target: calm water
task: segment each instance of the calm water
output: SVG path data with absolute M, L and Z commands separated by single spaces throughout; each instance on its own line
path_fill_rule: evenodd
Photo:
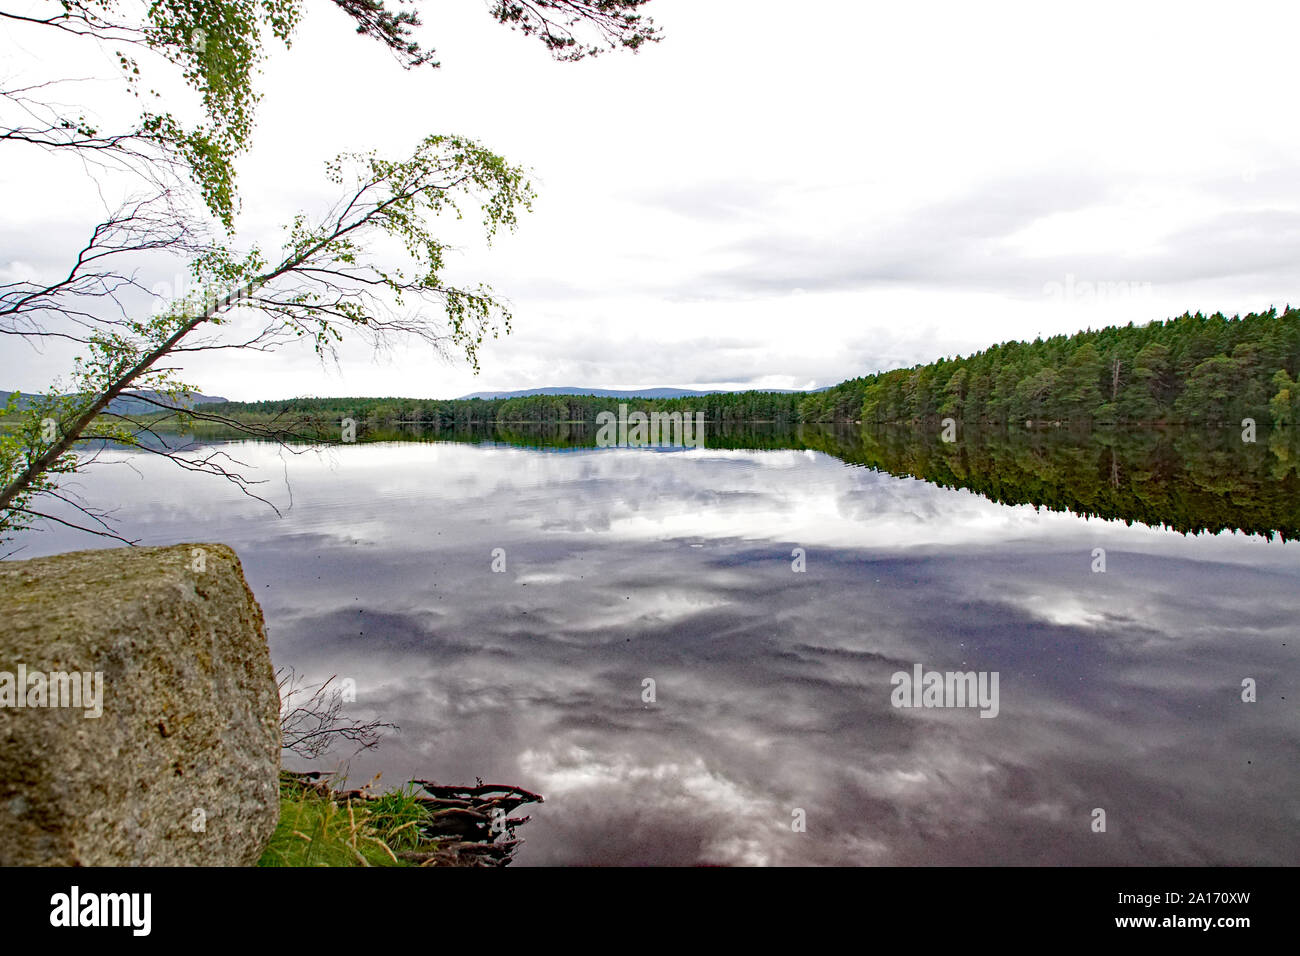
M 1191 536 L 1143 524 L 1165 507 L 1171 525 L 1287 526 L 1297 502 L 1285 452 L 1196 438 L 1137 439 L 1138 451 L 1093 437 L 1013 442 L 997 451 L 1001 484 L 985 494 L 1061 507 L 1062 495 L 1101 515 L 1147 508 L 1132 524 L 1011 503 L 889 471 L 980 487 L 979 457 L 936 460 L 862 437 L 800 434 L 741 442 L 797 447 L 670 451 L 422 441 L 368 443 L 293 455 L 253 442 L 222 446 L 257 473 L 283 518 L 214 479 L 188 475 L 146 454 L 88 474 L 80 490 L 96 503 L 116 503 L 122 529 L 145 544 L 219 540 L 235 547 L 265 612 L 274 661 L 318 680 L 336 674 L 357 681 L 356 716 L 394 720 L 402 731 L 350 762 L 350 778 L 514 783 L 543 793 L 516 864 L 903 864 L 1300 863 L 1300 719 L 1297 715 L 1300 544 L 1229 531 Z M 999 715 L 984 720 L 975 709 L 895 709 L 891 674 L 925 668 L 999 673 Z M 24 537 L 25 557 L 101 544 L 54 530 Z M 1212 461 L 1167 463 L 1180 440 Z M 1241 701 L 1243 678 L 1258 682 L 1258 702 Z M 1091 832 L 1093 808 L 1106 810 L 1106 833 Z M 491 571 L 495 548 L 504 549 L 506 571 Z M 1105 549 L 1106 572 L 1093 572 L 1095 548 Z M 793 571 L 793 549 L 804 549 L 806 572 Z M 791 830 L 796 809 L 806 813 L 806 833 Z M 655 702 L 643 702 L 644 679 L 655 681 Z M 1242 474 L 1263 477 L 1242 491 Z

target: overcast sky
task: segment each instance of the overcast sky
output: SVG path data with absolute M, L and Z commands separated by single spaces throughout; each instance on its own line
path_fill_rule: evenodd
M 265 67 L 254 149 L 242 158 L 240 239 L 273 245 L 277 227 L 298 211 L 322 210 L 333 195 L 321 165 L 338 151 L 371 149 L 399 157 L 431 131 L 469 135 L 533 171 L 540 199 L 514 236 L 466 244 L 451 270 L 458 281 L 487 281 L 513 303 L 515 333 L 483 350 L 479 377 L 414 346 L 380 357 L 348 347 L 340 368 L 322 366 L 310 349 L 206 357 L 187 366 L 188 378 L 204 392 L 240 399 L 339 394 L 450 397 L 477 390 L 548 386 L 819 387 L 864 373 L 971 351 L 1002 340 L 1164 318 L 1189 310 L 1243 312 L 1294 301 L 1300 250 L 1300 147 L 1293 49 L 1300 9 L 1290 3 L 922 3 L 654 0 L 647 9 L 666 33 L 659 45 L 576 64 L 553 63 L 539 44 L 493 23 L 482 0 L 423 3 L 421 40 L 437 49 L 441 68 L 404 72 L 378 44 L 357 37 L 334 6 L 313 1 L 291 51 L 274 48 Z M 5 147 L 0 168 L 0 282 L 63 267 L 99 211 L 68 169 Z M 68 354 L 4 343 L 0 388 L 41 389 L 67 368 Z M 0 76 L 25 76 L 48 48 L 12 32 L 3 39 Z

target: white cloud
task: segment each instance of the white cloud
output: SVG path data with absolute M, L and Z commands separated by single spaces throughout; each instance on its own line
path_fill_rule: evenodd
M 486 349 L 480 379 L 414 350 L 376 361 L 359 346 L 347 348 L 341 370 L 323 369 L 310 353 L 207 356 L 193 363 L 191 376 L 205 391 L 242 398 L 316 394 L 393 394 L 446 397 L 489 387 L 698 385 L 800 387 L 982 347 L 1009 338 L 1164 318 L 1187 309 L 1242 311 L 1286 303 L 1300 246 L 1300 134 L 1291 123 L 1290 51 L 1300 10 L 1282 3 L 1239 3 L 1227 17 L 1215 6 L 1183 3 L 821 4 L 812 9 L 756 0 L 743 7 L 656 0 L 652 10 L 667 39 L 639 54 L 557 65 L 532 41 L 500 28 L 475 4 L 427 4 L 425 38 L 438 49 L 441 69 L 404 72 L 378 46 L 354 35 L 338 11 L 311 4 L 295 45 L 267 62 L 254 150 L 242 162 L 241 238 L 272 244 L 277 225 L 330 199 L 320 163 L 342 149 L 402 153 L 428 131 L 454 131 L 476 137 L 533 170 L 541 193 L 535 212 L 490 251 L 464 233 L 454 278 L 489 281 L 513 301 L 516 333 Z M 9 145 L 0 181 L 0 271 L 74 251 L 78 223 L 95 210 L 66 167 L 19 158 Z M 65 357 L 11 350 L 0 361 L 0 380 L 36 389 L 64 367 Z M 1131 283 L 1142 295 L 1061 297 L 1044 292 L 1069 276 L 1086 283 Z M 14 74 L 35 68 L 38 50 L 15 33 L 5 63 Z

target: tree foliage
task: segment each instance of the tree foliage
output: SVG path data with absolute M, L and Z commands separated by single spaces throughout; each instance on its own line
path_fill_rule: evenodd
M 47 0 L 34 12 L 0 9 L 0 18 L 14 29 L 51 31 L 75 43 L 68 56 L 93 45 L 113 53 L 128 91 L 143 102 L 135 127 L 107 134 L 86 118 L 85 109 L 67 106 L 62 96 L 38 96 L 66 85 L 67 77 L 32 86 L 0 89 L 0 140 L 78 150 L 106 162 L 137 159 L 136 168 L 180 163 L 187 169 L 209 210 L 228 229 L 233 228 L 237 209 L 236 160 L 250 145 L 259 95 L 255 80 L 269 43 L 289 46 L 301 20 L 305 0 L 75 0 Z M 650 0 L 493 0 L 488 11 L 495 20 L 541 41 L 557 61 L 574 61 L 612 49 L 635 50 L 660 38 L 658 28 L 640 10 Z M 421 27 L 420 0 L 397 0 L 395 9 L 382 0 L 333 0 L 334 7 L 352 21 L 357 33 L 382 43 L 404 67 L 438 66 L 433 50 L 422 45 L 415 33 Z M 198 98 L 204 120 L 188 123 L 163 105 L 165 99 L 157 86 L 168 72 L 178 77 Z
M 303 339 L 328 358 L 347 334 L 360 334 L 377 349 L 414 337 L 445 357 L 461 354 L 477 370 L 481 343 L 509 328 L 511 315 L 486 285 L 455 286 L 444 279 L 448 246 L 433 230 L 438 217 L 478 210 L 488 241 L 530 207 L 534 192 L 523 170 L 477 143 L 454 135 L 427 135 L 406 160 L 351 153 L 326 164 L 326 178 L 340 191 L 337 203 L 322 212 L 297 214 L 286 226 L 284 245 L 275 255 L 233 240 L 237 203 L 235 160 L 250 144 L 259 94 L 255 79 L 269 43 L 290 44 L 301 18 L 304 0 L 48 0 L 33 12 L 0 9 L 0 19 L 15 31 L 37 31 L 66 43 L 64 65 L 94 45 L 114 53 L 128 92 L 143 101 L 132 126 L 113 132 L 100 131 L 63 92 L 76 88 L 70 75 L 0 89 L 0 142 L 11 148 L 38 148 L 93 159 L 91 175 L 110 168 L 145 190 L 106 214 L 62 275 L 34 275 L 0 285 L 0 334 L 36 345 L 70 341 L 83 349 L 69 380 L 57 382 L 41 400 L 5 409 L 23 421 L 0 437 L 0 539 L 42 517 L 114 537 L 106 513 L 60 491 L 60 477 L 85 466 L 107 442 L 163 454 L 189 469 L 223 477 L 250 494 L 252 482 L 222 452 L 187 455 L 160 436 L 158 420 L 112 411 L 126 394 L 157 406 L 167 417 L 185 421 L 201 417 L 188 400 L 195 390 L 181 378 L 185 354 L 214 349 L 270 350 Z M 540 0 L 496 5 L 491 12 L 501 22 L 540 38 L 557 59 L 572 60 L 612 45 L 634 50 L 653 37 L 653 26 L 636 11 L 648 0 Z M 385 44 L 405 66 L 437 65 L 415 40 L 419 4 L 399 0 L 395 11 L 380 0 L 334 0 L 362 34 Z M 193 279 L 191 292 L 151 304 L 135 275 L 155 255 L 172 272 L 180 261 Z M 154 86 L 167 74 L 196 96 L 200 121 L 181 119 Z M 71 521 L 56 501 L 81 516 Z
M 1235 423 L 1248 416 L 1260 422 L 1290 422 L 1294 391 L 1277 375 L 1282 372 L 1292 381 L 1300 370 L 1300 310 L 1289 308 L 1231 317 L 1188 313 L 1168 321 L 1087 331 L 1028 342 L 1006 342 L 968 356 L 856 378 L 805 398 L 798 407 L 801 421 L 849 421 L 890 422 L 923 421 L 950 416 L 960 421 L 1002 423 L 1030 420 L 1087 423 Z

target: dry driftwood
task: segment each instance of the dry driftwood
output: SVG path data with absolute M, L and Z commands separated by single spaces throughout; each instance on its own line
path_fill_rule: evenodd
M 543 797 L 519 787 L 478 782 L 473 786 L 450 786 L 424 780 L 412 780 L 425 793 L 415 798 L 430 811 L 429 822 L 420 828 L 422 838 L 430 843 L 430 849 L 399 852 L 398 858 L 422 866 L 504 866 L 509 864 L 522 840 L 515 837 L 514 831 L 530 820 L 531 816 L 509 817 L 510 813 L 527 804 L 545 802 Z M 320 771 L 283 772 L 302 788 L 344 805 L 377 799 L 380 795 L 365 787 L 341 791 L 335 790 Z

